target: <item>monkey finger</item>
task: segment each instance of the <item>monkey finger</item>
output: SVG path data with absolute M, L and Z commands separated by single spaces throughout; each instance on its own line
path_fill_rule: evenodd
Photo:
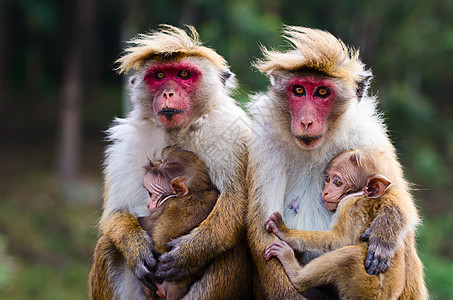
M 156 275 L 157 277 L 161 277 L 163 280 L 167 280 L 171 281 L 180 280 L 190 274 L 185 270 L 177 266 L 177 261 L 173 255 L 169 252 L 164 254 L 160 257 L 160 260 L 157 268 Z
M 154 274 L 144 265 L 139 265 L 141 266 L 137 266 L 136 271 L 136 273 L 135 271 L 137 277 L 143 284 L 154 292 L 157 290 L 157 289 L 154 283 Z
M 270 245 L 267 249 L 266 247 L 265 254 L 265 256 L 266 260 L 270 260 L 273 256 L 277 256 L 278 250 L 278 248 L 273 246 L 274 245 Z
M 275 212 L 270 216 L 269 220 L 271 220 L 278 224 L 282 219 L 282 217 L 280 213 L 276 211 L 277 212 Z
M 266 225 L 266 230 L 269 232 L 274 232 L 276 230 L 276 226 L 274 222 L 271 220 L 270 219 Z
M 363 241 L 368 241 L 370 236 L 370 232 L 371 232 L 370 228 L 369 228 L 365 230 L 360 237 L 360 240 Z
M 152 278 L 145 277 L 140 280 L 147 288 L 149 288 L 154 294 L 157 290 L 157 288 Z
M 374 254 L 372 255 L 368 254 L 370 255 L 367 255 L 366 264 L 367 273 L 370 275 L 377 275 L 385 271 L 388 267 L 388 265 L 386 268 L 386 262 L 382 261 L 375 255 Z

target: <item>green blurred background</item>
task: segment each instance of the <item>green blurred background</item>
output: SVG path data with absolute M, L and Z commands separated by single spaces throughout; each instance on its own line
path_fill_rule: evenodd
M 247 93 L 266 89 L 267 79 L 250 67 L 250 62 L 259 57 L 259 44 L 281 48 L 286 44 L 280 36 L 281 24 L 298 25 L 325 29 L 340 37 L 348 44 L 360 49 L 362 58 L 375 74 L 372 90 L 380 99 L 379 109 L 383 112 L 408 178 L 414 185 L 417 203 L 424 220 L 418 234 L 418 245 L 420 256 L 425 265 L 427 284 L 434 299 L 453 299 L 453 203 L 449 200 L 452 193 L 453 141 L 452 81 L 453 75 L 453 1 L 445 0 L 340 1 L 249 0 L 216 1 L 212 0 L 163 1 L 127 0 L 79 0 L 69 1 L 47 0 L 0 0 L 0 299 L 87 299 L 87 276 L 96 239 L 96 224 L 101 212 L 102 198 L 102 152 L 106 145 L 104 132 L 114 116 L 123 116 L 123 78 L 112 71 L 125 41 L 162 23 L 177 25 L 192 24 L 197 28 L 205 44 L 214 48 L 229 61 L 241 84 L 235 98 L 242 102 L 247 102 Z

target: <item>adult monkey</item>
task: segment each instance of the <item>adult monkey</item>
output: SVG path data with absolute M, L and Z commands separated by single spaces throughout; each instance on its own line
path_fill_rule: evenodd
M 380 223 L 388 221 L 382 218 L 376 218 L 365 232 L 364 236 L 369 242 L 366 262 L 367 270 L 371 275 L 385 271 L 394 255 L 397 247 L 410 230 L 414 229 L 419 220 L 408 186 L 403 177 L 402 170 L 382 120 L 377 112 L 375 99 L 367 95 L 368 83 L 372 75 L 358 58 L 358 52 L 345 46 L 343 42 L 329 33 L 320 30 L 298 27 L 286 27 L 284 31 L 286 39 L 293 45 L 287 52 L 280 52 L 263 49 L 264 58 L 255 64 L 258 69 L 270 76 L 271 85 L 266 93 L 255 96 L 249 108 L 254 120 L 252 129 L 256 136 L 249 144 L 250 155 L 247 176 L 249 191 L 249 208 L 247 216 L 248 239 L 255 266 L 255 293 L 258 298 L 275 299 L 297 299 L 302 297 L 291 285 L 277 259 L 265 260 L 264 253 L 267 245 L 278 240 L 276 236 L 266 232 L 264 224 L 274 211 L 280 212 L 289 228 L 304 230 L 328 230 L 331 222 L 331 213 L 325 209 L 320 197 L 323 186 L 323 173 L 329 161 L 338 154 L 348 149 L 369 146 L 383 151 L 389 158 L 391 167 L 396 175 L 393 183 L 404 196 L 399 203 L 393 203 L 394 214 L 405 220 L 392 239 L 380 229 Z M 305 255 L 304 260 L 308 260 L 315 255 Z M 382 210 L 393 209 L 382 206 Z
M 161 29 L 139 37 L 131 41 L 132 46 L 126 49 L 126 54 L 118 60 L 120 74 L 134 68 L 137 72 L 130 81 L 130 92 L 133 109 L 125 119 L 117 119 L 115 125 L 109 129 L 109 136 L 112 143 L 106 152 L 105 173 L 104 211 L 100 221 L 101 236 L 95 249 L 93 266 L 89 276 L 91 299 L 146 299 L 142 284 L 154 289 L 151 279 L 157 266 L 156 274 L 166 280 L 178 280 L 195 273 L 201 269 L 207 269 L 201 279 L 193 284 L 187 295 L 187 299 L 235 299 L 249 296 L 249 276 L 244 227 L 244 218 L 246 205 L 245 173 L 247 156 L 246 143 L 249 137 L 248 117 L 229 96 L 229 91 L 234 81 L 224 59 L 212 49 L 202 46 L 194 27 L 188 26 L 190 36 L 184 30 L 164 24 Z M 146 190 L 142 187 L 143 167 L 154 153 L 173 143 L 193 152 L 207 165 L 213 183 L 221 194 L 210 215 L 195 229 L 189 234 L 172 241 L 168 246 L 173 249 L 161 256 L 158 265 L 152 253 L 151 240 L 135 218 L 148 215 Z

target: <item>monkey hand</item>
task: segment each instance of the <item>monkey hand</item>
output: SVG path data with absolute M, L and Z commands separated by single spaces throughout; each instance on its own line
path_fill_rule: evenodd
M 374 238 L 371 232 L 370 227 L 359 237 L 363 241 L 368 241 L 369 245 L 365 262 L 365 267 L 368 274 L 373 275 L 377 275 L 386 271 L 390 265 L 392 259 L 394 255 L 394 251 L 392 251 L 392 247 L 386 242 L 381 239 Z
M 153 254 L 152 249 L 152 242 L 150 238 L 141 241 L 139 246 L 132 253 L 127 260 L 127 262 L 134 274 L 143 284 L 154 292 L 157 290 L 154 281 L 154 273 L 156 266 L 156 260 Z
M 266 230 L 273 233 L 282 240 L 284 240 L 285 235 L 284 233 L 286 229 L 283 219 L 280 213 L 278 212 L 274 212 L 269 218 L 265 224 Z
M 279 241 L 271 244 L 266 247 L 265 252 L 265 258 L 266 260 L 270 260 L 273 256 L 276 256 L 282 263 L 284 262 L 291 261 L 296 258 L 293 250 L 287 243 L 283 241 Z
M 205 263 L 202 262 L 195 258 L 196 259 L 190 259 L 190 256 L 186 254 L 192 252 L 186 248 L 188 248 L 186 241 L 188 238 L 188 236 L 184 236 L 167 243 L 166 247 L 171 249 L 171 251 L 165 253 L 160 256 L 156 272 L 156 276 L 164 280 L 173 281 L 177 281 L 188 277 L 192 275 L 197 272 L 205 266 Z

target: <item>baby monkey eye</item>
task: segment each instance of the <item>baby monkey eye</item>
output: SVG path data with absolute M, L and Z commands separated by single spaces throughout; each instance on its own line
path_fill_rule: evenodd
M 183 79 L 188 79 L 190 76 L 190 72 L 186 70 L 182 70 L 178 73 L 178 77 L 182 78 Z
M 338 187 L 342 186 L 342 184 L 343 184 L 341 180 L 337 179 L 336 179 L 332 182 Z
M 148 191 L 149 198 L 150 197 L 152 197 L 152 192 Z
M 330 178 L 327 174 L 325 177 L 325 182 L 328 183 L 330 182 Z
M 303 86 L 295 86 L 292 91 L 295 96 L 301 96 L 305 94 L 305 90 Z
M 166 76 L 167 75 L 163 72 L 157 72 L 155 76 L 156 79 L 161 80 L 165 78 Z
M 318 96 L 322 98 L 324 98 L 328 96 L 329 96 L 329 91 L 327 87 L 321 87 L 317 90 L 316 95 L 317 96 Z

